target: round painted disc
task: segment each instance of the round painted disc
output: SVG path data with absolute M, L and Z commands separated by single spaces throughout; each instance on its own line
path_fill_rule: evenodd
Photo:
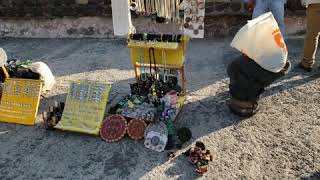
M 133 119 L 129 122 L 128 126 L 127 131 L 129 137 L 136 140 L 143 139 L 144 135 L 145 127 L 146 129 L 146 124 L 143 120 L 139 119 Z
M 122 116 L 118 115 L 114 115 L 107 117 L 103 122 L 101 126 L 100 133 L 101 138 L 106 141 L 109 142 L 114 142 L 118 141 L 123 138 L 126 133 L 127 125 L 126 119 Z

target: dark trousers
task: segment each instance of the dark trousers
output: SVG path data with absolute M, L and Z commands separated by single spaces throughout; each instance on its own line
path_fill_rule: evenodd
M 229 89 L 232 97 L 242 101 L 251 101 L 253 102 L 258 100 L 260 95 L 264 92 L 264 88 L 270 85 L 276 80 L 284 75 L 284 72 L 274 73 L 266 70 L 261 67 L 254 61 L 243 56 L 239 56 L 239 57 L 228 65 L 227 73 L 230 79 Z

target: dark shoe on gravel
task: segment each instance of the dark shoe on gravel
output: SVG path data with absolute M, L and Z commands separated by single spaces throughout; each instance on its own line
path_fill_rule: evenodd
M 241 117 L 248 118 L 256 114 L 259 109 L 258 106 L 257 102 L 243 101 L 237 100 L 233 98 L 232 98 L 228 104 L 230 111 L 235 114 Z

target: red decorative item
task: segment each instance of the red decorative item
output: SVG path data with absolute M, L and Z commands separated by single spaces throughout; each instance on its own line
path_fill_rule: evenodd
M 114 115 L 107 117 L 102 123 L 100 131 L 100 135 L 102 139 L 108 142 L 114 142 L 118 141 L 122 139 L 126 133 L 127 127 L 127 123 L 126 119 L 122 116 L 118 115 Z
M 147 125 L 146 124 L 144 121 L 145 120 L 139 119 L 133 119 L 129 122 L 128 126 L 127 131 L 128 136 L 133 139 L 135 140 L 139 140 L 144 138 L 144 132 Z

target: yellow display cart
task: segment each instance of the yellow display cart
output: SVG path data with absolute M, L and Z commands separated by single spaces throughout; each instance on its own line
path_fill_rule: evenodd
M 153 68 L 155 67 L 175 70 L 179 71 L 182 89 L 182 95 L 185 96 L 186 94 L 186 88 L 185 65 L 185 61 L 186 47 L 190 39 L 186 36 L 182 36 L 181 42 L 168 42 L 146 41 L 135 40 L 128 38 L 128 46 L 131 51 L 131 61 L 134 67 L 135 77 L 137 81 L 139 76 L 140 72 L 139 73 L 139 68 L 146 68 L 150 67 L 150 59 L 149 50 L 150 48 L 154 49 L 154 52 L 156 60 L 156 64 L 152 63 L 151 66 Z
M 179 111 L 183 105 L 186 99 L 186 86 L 185 65 L 185 61 L 186 49 L 189 39 L 187 36 L 182 35 L 180 42 L 169 42 L 153 41 L 137 40 L 131 39 L 132 35 L 129 35 L 128 42 L 128 48 L 130 48 L 131 57 L 131 61 L 134 67 L 135 77 L 137 81 L 141 73 L 140 68 L 155 68 L 161 68 L 178 71 L 180 79 L 182 91 L 181 95 L 179 98 L 177 106 L 177 116 Z M 154 55 L 156 60 L 156 64 L 150 62 L 150 55 L 149 50 L 154 49 Z

